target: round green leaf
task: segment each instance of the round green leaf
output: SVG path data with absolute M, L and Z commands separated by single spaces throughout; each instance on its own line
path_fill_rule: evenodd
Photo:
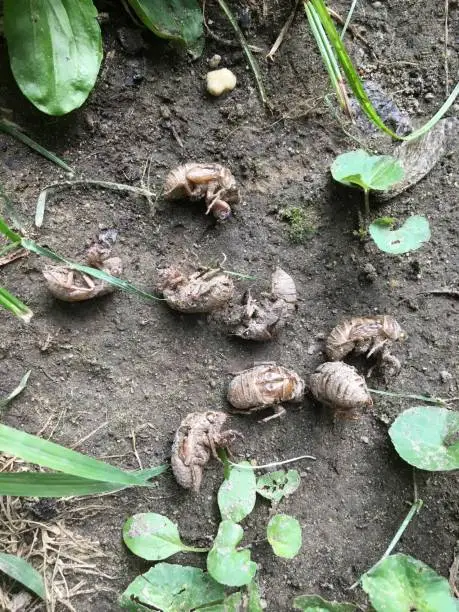
M 284 469 L 279 471 L 271 472 L 258 478 L 257 483 L 257 493 L 266 498 L 278 503 L 282 498 L 291 494 L 299 487 L 300 481 L 300 477 L 297 470 L 289 470 L 287 473 Z
M 340 155 L 335 159 L 331 166 L 331 172 L 334 179 L 339 182 L 349 186 L 356 185 L 361 187 L 366 190 L 379 190 L 383 191 L 399 181 L 403 178 L 404 172 L 399 162 L 393 157 L 386 155 L 381 156 L 371 155 L 361 149 L 355 151 L 351 151 Z
M 271 518 L 267 527 L 267 538 L 273 549 L 274 553 L 278 556 L 285 558 L 294 558 L 298 553 L 302 544 L 302 537 L 301 528 L 299 522 L 294 518 L 284 514 L 278 514 Z
M 421 247 L 423 243 L 429 240 L 431 236 L 428 220 L 422 216 L 415 215 L 408 218 L 402 226 L 396 230 L 392 230 L 385 220 L 382 222 L 376 221 L 370 224 L 369 229 L 369 233 L 379 249 L 385 252 L 396 255 L 405 253 L 416 250 Z
M 395 554 L 384 559 L 378 563 L 368 572 L 362 576 L 362 587 L 369 597 L 372 605 L 377 612 L 457 612 L 456 600 L 452 596 L 448 581 L 439 575 L 428 566 L 420 561 L 404 554 Z
M 250 550 L 237 551 L 236 548 L 243 536 L 243 530 L 239 525 L 227 520 L 225 520 L 220 523 L 217 535 L 207 558 L 207 568 L 210 575 L 217 581 L 222 584 L 230 586 L 241 586 L 250 583 L 257 570 L 257 565 L 250 558 Z
M 120 606 L 132 612 L 155 609 L 167 612 L 172 612 L 192 610 L 205 605 L 224 600 L 224 590 L 222 586 L 214 581 L 209 575 L 200 569 L 188 566 L 175 565 L 166 563 L 159 563 L 142 575 L 137 577 L 120 597 Z
M 198 608 L 200 612 L 240 612 L 242 608 L 241 607 L 243 604 L 243 600 L 241 592 L 236 592 L 226 597 L 223 602 L 218 604 Z M 250 612 L 256 612 L 256 610 L 253 610 L 249 608 Z
M 12 72 L 23 94 L 40 110 L 51 115 L 63 115 L 81 106 L 87 98 L 95 83 L 102 59 L 102 39 L 95 6 L 91 0 L 35 0 L 31 3 L 24 0 L 4 0 L 4 28 Z
M 174 554 L 187 548 L 181 541 L 177 525 L 164 516 L 156 513 L 140 513 L 130 517 L 125 523 L 123 529 L 123 538 L 126 545 L 133 553 L 142 558 L 153 561 L 164 559 Z
M 256 478 L 253 469 L 246 469 L 251 467 L 250 463 L 246 461 L 239 464 L 245 467 L 241 469 L 236 466 L 231 465 L 228 477 L 223 482 L 218 492 L 218 503 L 221 515 L 223 520 L 228 520 L 237 523 L 243 520 L 253 510 L 256 499 Z
M 437 407 L 420 406 L 408 409 L 398 416 L 389 430 L 390 437 L 399 455 L 408 463 L 420 469 L 431 471 L 443 471 L 459 469 L 459 413 L 445 408 Z
M 346 602 L 342 603 L 334 601 L 332 602 L 327 601 L 321 597 L 316 595 L 302 595 L 294 599 L 293 605 L 295 609 L 298 609 L 304 612 L 353 612 L 357 610 L 357 606 L 351 603 Z

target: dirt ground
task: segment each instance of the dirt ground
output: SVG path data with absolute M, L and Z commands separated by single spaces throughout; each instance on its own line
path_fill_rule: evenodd
M 160 302 L 151 303 L 122 292 L 85 304 L 60 304 L 51 297 L 40 274 L 45 262 L 33 255 L 0 269 L 0 283 L 23 299 L 36 314 L 28 327 L 0 311 L 0 392 L 10 391 L 27 369 L 33 370 L 26 391 L 10 405 L 2 421 L 35 434 L 42 429 L 56 441 L 69 447 L 103 425 L 77 449 L 131 470 L 139 467 L 132 440 L 143 467 L 167 462 L 175 429 L 190 410 L 226 409 L 225 392 L 230 373 L 251 365 L 253 361 L 274 360 L 306 377 L 323 359 L 323 338 L 336 323 L 349 315 L 394 314 L 409 336 L 395 351 L 403 364 L 400 375 L 389 382 L 373 376 L 370 386 L 397 392 L 423 392 L 445 397 L 458 396 L 458 301 L 452 297 L 424 293 L 442 287 L 458 288 L 458 155 L 447 157 L 415 188 L 378 209 L 376 213 L 403 218 L 415 212 L 429 217 L 433 239 L 414 254 L 392 258 L 353 236 L 360 195 L 334 188 L 327 168 L 336 155 L 356 146 L 322 102 L 328 82 L 301 9 L 273 64 L 260 57 L 264 81 L 275 112 L 265 113 L 241 50 L 209 38 L 202 58 L 195 62 L 144 31 L 144 47 L 133 56 L 120 44 L 119 27 L 133 28 L 128 15 L 108 2 L 97 3 L 110 17 L 103 25 L 105 60 L 95 91 L 83 108 L 61 119 L 42 116 L 22 97 L 8 70 L 5 44 L 1 44 L 0 106 L 13 110 L 13 118 L 36 140 L 65 159 L 84 177 L 138 185 L 150 157 L 152 189 L 158 193 L 169 169 L 186 161 L 217 161 L 232 168 L 244 198 L 228 222 L 216 226 L 199 205 L 169 204 L 158 198 L 156 211 L 142 198 L 86 187 L 59 191 L 49 200 L 42 229 L 33 226 L 37 195 L 44 186 L 65 176 L 60 170 L 7 135 L 0 135 L 0 178 L 28 235 L 76 260 L 101 227 L 115 227 L 120 234 L 114 251 L 123 258 L 126 279 L 150 291 L 159 267 L 186 262 L 214 263 L 227 255 L 227 268 L 257 277 L 256 290 L 266 290 L 272 269 L 278 264 L 294 277 L 301 299 L 298 314 L 275 342 L 258 344 L 230 339 L 203 317 L 176 314 Z M 416 402 L 378 398 L 359 421 L 337 421 L 309 399 L 282 419 L 259 425 L 259 415 L 230 417 L 230 425 L 246 435 L 236 454 L 262 464 L 307 453 L 318 459 L 295 464 L 303 476 L 299 490 L 281 503 L 280 511 L 296 516 L 303 527 L 303 548 L 293 561 L 274 558 L 263 536 L 271 510 L 261 499 L 246 524 L 246 542 L 254 542 L 252 556 L 259 564 L 259 583 L 269 611 L 291 611 L 294 596 L 314 592 L 328 599 L 366 601 L 362 593 L 346 589 L 382 555 L 413 499 L 413 470 L 399 459 L 388 438 L 388 426 L 400 411 Z M 369 44 L 349 38 L 349 48 L 364 77 L 378 81 L 419 124 L 432 115 L 445 98 L 444 5 L 434 0 L 360 2 L 352 23 Z M 66 501 L 55 506 L 71 522 L 72 508 L 98 504 L 101 509 L 82 514 L 72 528 L 99 542 L 107 557 L 97 562 L 102 575 L 83 575 L 88 592 L 71 600 L 76 611 L 117 611 L 117 596 L 146 565 L 127 552 L 121 541 L 122 524 L 133 512 L 160 512 L 177 521 L 185 542 L 204 546 L 215 533 L 219 518 L 215 495 L 223 474 L 218 463 L 210 464 L 198 497 L 180 489 L 169 472 L 159 478 L 155 491 L 129 490 L 99 499 Z M 397 550 L 413 555 L 447 577 L 458 533 L 457 475 L 416 472 L 417 487 L 425 505 L 400 542 Z M 291 10 L 291 2 L 251 2 L 250 42 L 268 50 Z M 238 86 L 228 97 L 210 99 L 203 88 L 208 59 L 217 52 L 238 77 Z M 296 245 L 278 212 L 289 205 L 303 209 L 315 231 Z M 449 2 L 449 73 L 455 82 L 459 65 L 459 11 L 457 3 Z M 234 39 L 224 19 L 210 2 L 211 29 L 225 39 Z M 203 566 L 202 556 L 178 556 L 169 560 Z M 344 16 L 349 2 L 335 1 L 330 5 Z M 375 279 L 365 275 L 364 265 L 374 265 Z M 246 3 L 232 2 L 235 12 Z

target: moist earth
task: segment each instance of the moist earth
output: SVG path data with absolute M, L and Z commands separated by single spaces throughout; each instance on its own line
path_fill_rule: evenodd
M 428 293 L 438 288 L 458 288 L 458 155 L 447 156 L 420 184 L 386 204 L 373 204 L 374 213 L 403 219 L 414 213 L 428 216 L 433 238 L 415 253 L 392 258 L 354 235 L 362 193 L 333 186 L 328 169 L 336 155 L 356 146 L 344 121 L 329 111 L 323 99 L 328 90 L 327 78 L 301 7 L 273 63 L 258 55 L 273 111 L 264 111 L 241 49 L 208 38 L 203 56 L 197 61 L 143 30 L 139 32 L 122 9 L 102 0 L 97 7 L 110 16 L 103 26 L 105 59 L 94 93 L 82 108 L 63 118 L 43 116 L 22 97 L 8 69 L 5 43 L 1 43 L 0 103 L 35 141 L 64 158 L 82 177 L 139 186 L 143 179 L 158 196 L 149 203 L 145 198 L 83 185 L 54 192 L 48 199 L 43 226 L 38 230 L 33 223 L 38 193 L 48 184 L 68 178 L 61 170 L 5 134 L 0 135 L 0 181 L 11 200 L 9 217 L 29 236 L 67 256 L 79 260 L 101 228 L 117 228 L 119 237 L 112 252 L 123 259 L 124 278 L 151 293 L 160 268 L 184 263 L 214 265 L 226 256 L 225 268 L 258 278 L 255 282 L 234 279 L 240 288 L 268 291 L 271 272 L 278 264 L 295 278 L 299 297 L 298 313 L 274 342 L 251 343 L 227 336 L 203 316 L 179 314 L 164 304 L 119 291 L 88 303 L 66 304 L 51 298 L 41 273 L 46 261 L 32 254 L 0 269 L 0 284 L 22 298 L 36 315 L 27 327 L 1 310 L 0 391 L 9 392 L 29 368 L 32 372 L 27 388 L 6 410 L 2 422 L 34 434 L 43 431 L 55 441 L 130 470 L 168 462 L 174 433 L 182 419 L 191 411 L 228 410 L 225 394 L 230 374 L 262 361 L 275 361 L 307 377 L 324 359 L 324 337 L 342 318 L 380 314 L 395 315 L 409 337 L 393 350 L 402 363 L 400 376 L 386 380 L 375 371 L 368 386 L 390 391 L 450 397 L 458 395 L 458 341 L 459 313 L 457 296 Z M 258 424 L 260 414 L 231 416 L 226 424 L 246 437 L 233 448 L 237 456 L 263 464 L 307 454 L 317 458 L 292 465 L 301 472 L 301 487 L 274 509 L 263 499 L 243 525 L 259 570 L 260 589 L 270 611 L 291 610 L 294 596 L 314 592 L 328 599 L 366 601 L 359 589 L 349 592 L 348 587 L 381 556 L 413 501 L 413 470 L 397 456 L 386 433 L 394 417 L 416 401 L 378 397 L 357 421 L 338 420 L 308 398 L 280 419 Z M 416 124 L 422 124 L 439 108 L 458 73 L 459 5 L 449 3 L 449 85 L 445 79 L 443 2 L 359 2 L 351 24 L 367 43 L 348 34 L 349 49 L 363 76 L 379 83 Z M 71 500 L 57 505 L 71 523 L 72 508 L 96 503 L 104 507 L 73 526 L 99 543 L 107 558 L 97 561 L 102 575 L 84 576 L 89 592 L 71 600 L 76 611 L 117 611 L 117 596 L 148 565 L 130 554 L 121 542 L 123 522 L 135 512 L 159 512 L 178 522 L 185 543 L 205 547 L 216 532 L 219 518 L 215 495 L 224 473 L 216 461 L 208 465 L 198 496 L 177 486 L 170 471 L 160 477 L 154 490 L 131 489 L 99 499 Z M 457 537 L 458 512 L 457 475 L 416 471 L 416 484 L 424 504 L 396 550 L 415 556 L 447 577 Z M 229 167 L 238 181 L 243 200 L 226 223 L 216 223 L 199 203 L 171 203 L 161 200 L 162 182 L 173 167 L 191 161 L 220 163 Z M 264 526 L 277 510 L 297 517 L 303 528 L 303 548 L 294 560 L 274 558 L 264 534 Z M 247 36 L 251 43 L 269 50 L 292 8 L 292 3 L 247 2 L 252 17 Z M 204 87 L 209 58 L 217 53 L 238 78 L 237 88 L 225 98 L 209 98 Z M 312 231 L 295 243 L 281 210 L 292 206 L 301 209 Z M 211 30 L 224 40 L 236 40 L 225 19 L 213 5 L 206 9 Z M 202 555 L 175 556 L 171 561 L 204 566 Z M 332 7 L 345 17 L 349 2 L 335 1 Z M 231 2 L 236 14 L 245 4 Z

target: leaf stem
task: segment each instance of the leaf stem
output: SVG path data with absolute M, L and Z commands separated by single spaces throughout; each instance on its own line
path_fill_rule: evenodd
M 369 198 L 370 190 L 366 188 L 364 188 L 364 205 L 365 215 L 368 220 L 370 216 L 370 205 Z
M 210 548 L 195 547 L 189 546 L 183 546 L 183 551 L 186 552 L 198 552 L 202 553 L 209 552 L 210 550 Z
M 227 461 L 231 465 L 236 466 L 240 469 L 252 470 L 263 469 L 283 465 L 300 460 L 305 459 L 316 460 L 316 457 L 307 455 L 300 456 L 282 461 L 261 465 L 245 466 L 231 462 L 233 461 Z

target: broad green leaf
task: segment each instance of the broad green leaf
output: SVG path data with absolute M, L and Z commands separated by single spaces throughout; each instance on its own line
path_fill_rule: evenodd
M 278 470 L 280 471 L 271 472 L 262 476 L 257 479 L 257 493 L 266 498 L 276 502 L 280 502 L 282 498 L 291 494 L 300 486 L 300 477 L 297 470 L 290 470 L 286 472 L 285 470 Z
M 12 72 L 23 94 L 40 110 L 51 115 L 63 115 L 79 107 L 84 103 L 95 84 L 102 58 L 102 39 L 95 6 L 91 0 L 35 0 L 31 2 L 27 0 L 4 0 L 4 28 Z
M 243 597 L 241 592 L 236 592 L 226 597 L 222 603 L 217 604 L 208 606 L 200 607 L 198 612 L 241 612 L 241 610 L 248 610 L 248 612 L 258 612 L 254 609 L 250 608 L 241 608 L 241 605 L 243 605 Z
M 142 558 L 148 560 L 155 561 L 164 559 L 180 551 L 206 552 L 208 549 L 202 548 L 190 547 L 186 545 L 181 541 L 177 525 L 165 516 L 154 513 L 140 513 L 130 517 L 125 523 L 123 529 L 123 538 L 126 545 L 133 553 Z
M 284 514 L 276 514 L 269 522 L 267 528 L 267 538 L 273 549 L 274 553 L 278 556 L 285 558 L 294 558 L 298 553 L 302 544 L 302 538 L 301 527 L 297 519 Z
M 30 376 L 31 370 L 29 370 L 24 375 L 18 385 L 8 396 L 4 398 L 0 398 L 0 408 L 4 407 L 13 399 L 23 391 L 27 384 L 29 376 Z
M 393 230 L 388 226 L 386 218 L 381 224 L 378 219 L 369 225 L 369 233 L 379 249 L 385 252 L 396 255 L 405 253 L 416 250 L 421 247 L 423 243 L 429 240 L 431 236 L 429 224 L 426 218 L 422 216 L 415 215 L 408 218 L 402 226 L 398 230 Z
M 357 185 L 361 187 L 365 190 L 385 190 L 402 179 L 404 174 L 403 168 L 395 158 L 387 155 L 382 156 L 370 155 L 366 151 L 360 150 L 352 151 L 339 155 L 332 164 L 331 169 L 332 176 L 335 180 L 348 186 Z
M 121 607 L 133 612 L 156 609 L 166 612 L 176 612 L 181 611 L 186 612 L 216 602 L 224 602 L 224 589 L 207 574 L 200 569 L 188 566 L 175 565 L 166 563 L 158 563 L 144 574 L 136 578 L 121 596 L 119 602 Z
M 221 515 L 223 520 L 228 520 L 237 523 L 243 520 L 246 516 L 250 514 L 254 507 L 256 499 L 256 478 L 253 470 L 246 467 L 252 467 L 248 461 L 239 463 L 246 468 L 240 469 L 236 466 L 230 465 L 229 474 L 220 487 L 218 494 L 218 503 Z
M 84 478 L 122 485 L 145 485 L 145 478 L 137 472 L 124 471 L 111 465 L 36 436 L 21 431 L 5 425 L 0 425 L 0 451 L 38 465 Z
M 220 523 L 217 535 L 207 558 L 207 568 L 210 575 L 218 582 L 230 586 L 241 586 L 250 583 L 256 572 L 257 566 L 250 558 L 250 550 L 237 551 L 236 548 L 243 536 L 243 530 L 238 524 L 225 520 Z
M 30 322 L 33 315 L 33 312 L 26 305 L 13 295 L 5 289 L 0 287 L 0 305 L 4 308 L 9 311 L 16 316 L 26 323 Z
M 343 603 L 334 601 L 332 602 L 327 601 L 321 597 L 316 595 L 304 595 L 294 598 L 293 607 L 304 612 L 353 612 L 358 609 L 356 605 L 347 602 Z
M 248 612 L 263 612 L 264 608 L 262 604 L 260 592 L 258 584 L 255 579 L 247 586 L 248 598 Z
M 418 406 L 406 410 L 396 418 L 389 430 L 389 434 L 397 452 L 406 462 L 420 469 L 431 471 L 446 471 L 459 469 L 459 413 L 445 408 L 426 406 Z
M 0 571 L 17 581 L 33 592 L 42 599 L 46 600 L 46 591 L 43 579 L 39 572 L 34 568 L 25 560 L 20 557 L 10 554 L 0 553 Z
M 204 40 L 202 11 L 197 0 L 128 0 L 129 4 L 146 27 L 159 37 L 175 41 L 184 46 L 196 57 L 200 56 L 203 50 Z
M 368 595 L 372 605 L 377 612 L 457 612 L 457 601 L 452 595 L 448 581 L 422 562 L 412 557 L 402 554 L 394 554 L 380 561 L 368 572 L 362 576 L 362 587 Z

